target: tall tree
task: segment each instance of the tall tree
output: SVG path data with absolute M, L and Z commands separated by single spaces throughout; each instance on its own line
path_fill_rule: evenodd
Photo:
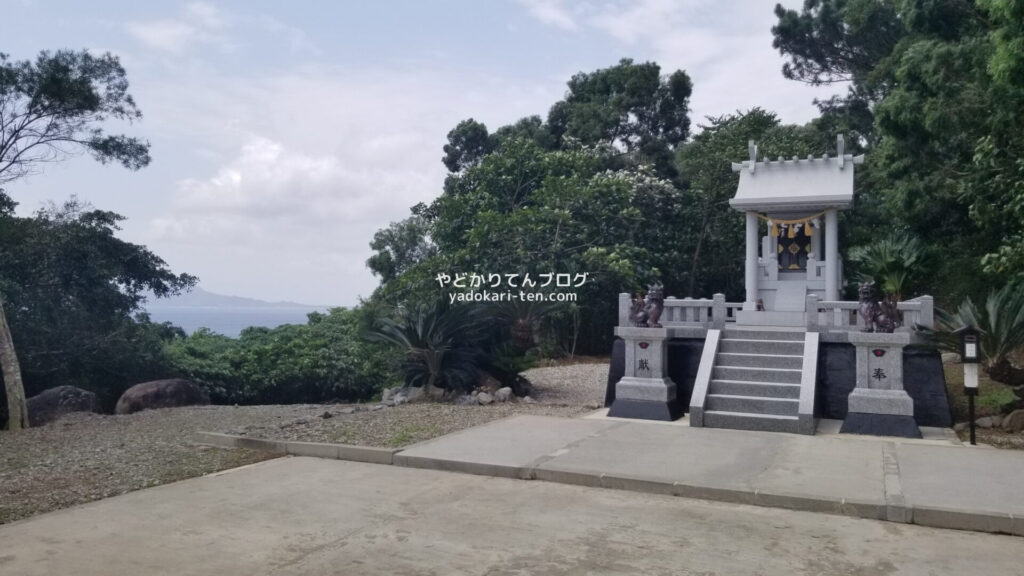
M 148 143 L 135 137 L 105 134 L 102 124 L 111 118 L 131 122 L 141 118 L 141 114 L 128 90 L 126 72 L 116 57 L 108 53 L 97 57 L 86 51 L 61 50 L 56 52 L 41 52 L 35 61 L 11 61 L 5 54 L 0 54 L 0 184 L 12 182 L 39 169 L 42 165 L 86 152 L 102 163 L 115 161 L 132 170 L 147 166 L 150 160 Z M 0 313 L 0 358 L 9 408 L 8 429 L 15 430 L 27 427 L 24 387 L 15 348 L 5 314 Z M 0 308 L 4 302 L 0 294 Z
M 685 294 L 694 297 L 706 296 L 711 291 L 723 291 L 729 296 L 740 295 L 743 279 L 743 253 L 735 248 L 743 244 L 744 226 L 742 217 L 727 203 L 736 191 L 739 177 L 731 168 L 731 163 L 746 156 L 749 140 L 756 140 L 761 157 L 770 157 L 813 154 L 819 155 L 833 144 L 823 140 L 814 126 L 781 125 L 775 114 L 755 107 L 748 112 L 708 119 L 708 123 L 691 141 L 680 147 L 677 153 L 677 165 L 686 188 L 683 221 L 690 223 L 698 239 L 683 261 L 687 269 Z
M 801 11 L 791 10 L 777 4 L 774 11 L 778 21 L 772 29 L 773 46 L 789 59 L 783 66 L 782 73 L 786 78 L 814 85 L 848 83 L 847 94 L 816 102 L 823 116 L 818 121 L 832 133 L 847 133 L 855 143 L 874 144 L 876 140 L 871 107 L 886 94 L 892 82 L 886 60 L 907 32 L 898 12 L 898 0 L 805 0 Z
M 578 73 L 569 80 L 566 98 L 552 106 L 548 116 L 549 131 L 563 146 L 566 139 L 575 139 L 585 144 L 612 143 L 620 147 L 638 163 L 652 164 L 661 176 L 671 178 L 676 176 L 671 152 L 688 138 L 690 125 L 688 108 L 693 86 L 686 72 L 678 70 L 664 78 L 656 62 L 635 63 L 630 59 L 623 59 L 617 65 L 589 73 Z
M 433 256 L 436 250 L 428 236 L 429 232 L 426 220 L 417 214 L 418 207 L 413 208 L 413 215 L 406 219 L 398 222 L 393 222 L 386 228 L 376 232 L 370 246 L 376 253 L 367 260 L 367 265 L 374 274 L 380 277 L 382 283 L 390 282 L 417 264 Z
M 865 167 L 866 199 L 893 226 L 909 231 L 928 245 L 944 245 L 945 256 L 930 263 L 927 289 L 948 306 L 968 295 L 981 295 L 993 282 L 1002 283 L 1024 272 L 1024 167 L 1019 160 L 1024 154 L 1024 63 L 1019 55 L 1024 44 L 1024 3 L 1020 0 L 807 0 L 801 13 L 776 7 L 775 45 L 789 60 L 783 72 L 787 77 L 812 83 L 851 82 L 848 96 L 824 103 L 821 125 L 852 126 L 872 149 Z
M 0 214 L 0 288 L 7 297 L 11 331 L 16 339 L 27 393 L 66 383 L 93 390 L 110 405 L 125 387 L 144 378 L 160 376 L 163 337 L 174 337 L 174 330 L 134 317 L 147 294 L 164 296 L 192 286 L 196 278 L 172 273 L 164 262 L 147 248 L 116 238 L 117 224 L 123 218 L 111 212 L 96 210 L 73 199 L 63 204 L 50 206 L 25 219 L 10 213 Z

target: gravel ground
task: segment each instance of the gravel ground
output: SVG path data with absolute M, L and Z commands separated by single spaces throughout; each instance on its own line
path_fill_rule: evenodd
M 486 406 L 461 406 L 452 404 L 424 403 L 407 404 L 375 411 L 362 410 L 352 414 L 344 414 L 352 405 L 323 405 L 305 406 L 309 411 L 290 419 L 278 415 L 241 426 L 228 425 L 229 418 L 212 431 L 263 438 L 389 447 L 400 447 L 516 414 L 528 414 L 572 417 L 595 410 L 603 405 L 608 364 L 580 364 L 533 369 L 523 373 L 535 387 L 538 402 L 534 404 L 519 402 L 496 403 Z
M 980 445 L 986 445 L 998 448 L 1005 449 L 1024 450 L 1024 432 L 1012 433 L 1004 431 L 1000 429 L 992 429 L 976 428 L 976 442 Z M 965 444 L 969 443 L 969 430 L 965 429 L 957 432 L 958 437 Z
M 353 405 L 206 406 L 145 411 L 130 415 L 71 414 L 52 424 L 15 433 L 0 430 L 0 524 L 37 514 L 131 491 L 260 461 L 273 456 L 249 450 L 224 450 L 194 444 L 193 433 L 200 430 L 240 433 L 256 437 L 394 447 L 406 445 L 516 414 L 536 414 L 572 417 L 592 411 L 602 405 L 608 365 L 591 363 L 532 369 L 524 374 L 537 388 L 536 403 L 511 402 L 479 407 L 432 403 L 409 404 L 372 411 L 365 404 L 353 414 L 345 414 Z

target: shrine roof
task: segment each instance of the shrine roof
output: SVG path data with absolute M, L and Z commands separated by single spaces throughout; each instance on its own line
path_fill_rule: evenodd
M 863 155 L 855 156 L 848 154 L 830 157 L 826 154 L 821 157 L 798 158 L 732 163 L 732 170 L 741 173 L 736 195 L 729 201 L 732 207 L 740 211 L 754 210 L 762 212 L 789 210 L 819 210 L 831 208 L 848 208 L 852 206 L 854 193 L 854 165 L 863 163 Z M 752 157 L 756 157 L 756 149 L 752 146 Z

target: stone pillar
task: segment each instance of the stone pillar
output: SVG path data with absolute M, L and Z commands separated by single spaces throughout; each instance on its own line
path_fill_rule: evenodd
M 757 309 L 758 291 L 758 218 L 756 212 L 748 211 L 746 215 L 746 244 L 745 279 L 746 297 L 743 310 L 753 311 Z
M 727 317 L 726 298 L 724 294 L 720 293 L 715 293 L 713 296 L 712 311 L 712 328 L 720 330 L 725 328 Z
M 823 228 L 819 224 L 819 227 L 815 229 L 811 239 L 812 248 L 811 249 L 816 260 L 821 261 L 823 258 L 823 244 L 822 240 Z M 809 222 L 808 226 L 812 225 Z
M 615 386 L 615 399 L 607 415 L 614 417 L 670 421 L 676 420 L 683 415 L 683 408 L 677 400 L 677 386 L 667 375 L 667 352 L 668 328 L 617 327 L 614 332 L 625 342 L 625 368 L 624 375 Z
M 843 433 L 920 438 L 921 434 L 914 418 L 913 400 L 903 387 L 903 348 L 911 342 L 911 335 L 907 333 L 875 333 L 849 332 L 849 341 L 856 347 L 856 387 L 848 396 L 848 411 L 841 429 Z
M 630 293 L 620 293 L 618 300 L 618 326 L 630 326 L 630 315 L 632 304 L 632 299 Z
M 826 276 L 825 281 L 825 300 L 830 301 L 835 301 L 839 299 L 839 272 L 838 263 L 839 259 L 838 242 L 838 222 L 836 209 L 828 209 L 825 215 L 825 272 Z

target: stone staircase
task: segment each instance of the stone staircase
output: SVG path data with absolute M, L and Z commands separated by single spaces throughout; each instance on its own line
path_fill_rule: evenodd
M 703 426 L 734 429 L 808 433 L 806 427 L 807 416 L 801 421 L 799 410 L 804 367 L 805 332 L 798 330 L 772 330 L 755 327 L 727 328 L 722 332 L 707 388 L 703 413 Z

